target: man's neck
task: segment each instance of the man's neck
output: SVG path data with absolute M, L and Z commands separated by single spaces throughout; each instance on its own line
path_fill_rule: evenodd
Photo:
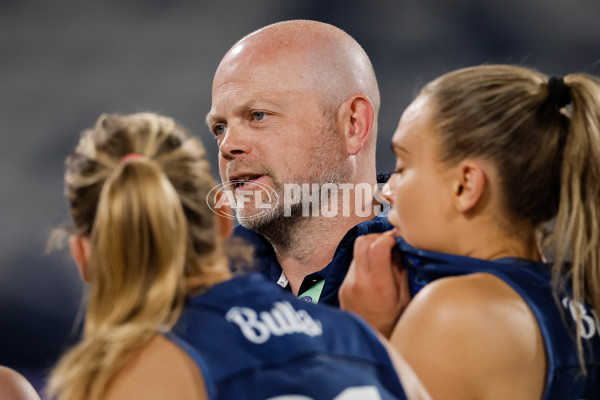
M 289 231 L 285 241 L 270 240 L 273 246 L 279 263 L 289 282 L 292 292 L 297 295 L 304 278 L 308 275 L 319 271 L 326 267 L 332 259 L 336 249 L 341 240 L 350 229 L 360 223 L 372 219 L 372 215 L 368 217 L 359 217 L 355 216 L 339 218 L 313 217 L 297 222 Z
M 356 204 L 356 195 L 351 195 L 346 198 L 342 189 L 342 196 L 338 196 L 337 210 L 342 214 L 331 217 L 327 217 L 320 214 L 303 217 L 302 214 L 296 213 L 289 217 L 279 219 L 272 224 L 268 230 L 261 232 L 269 241 L 273 247 L 278 261 L 289 283 L 293 293 L 297 295 L 303 281 L 306 276 L 321 270 L 330 263 L 341 240 L 348 231 L 359 223 L 373 219 L 380 210 L 380 204 L 376 199 L 368 196 L 364 199 L 365 204 Z M 376 181 L 374 172 L 368 175 L 355 177 L 354 182 L 368 182 L 371 187 L 375 187 Z M 360 216 L 356 215 L 356 208 L 367 211 L 366 215 Z M 348 204 L 344 204 L 344 199 L 348 199 Z M 329 205 L 323 209 L 330 210 Z M 367 176 L 373 177 L 367 180 Z

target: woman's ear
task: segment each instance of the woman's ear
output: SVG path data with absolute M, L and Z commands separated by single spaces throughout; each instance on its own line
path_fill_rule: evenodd
M 359 153 L 367 142 L 371 134 L 375 118 L 375 114 L 374 107 L 370 100 L 364 95 L 354 95 L 346 100 L 340 108 L 338 116 L 341 120 L 341 124 L 345 137 L 347 149 L 349 155 L 355 155 Z
M 71 235 L 69 238 L 69 246 L 71 254 L 77 266 L 82 280 L 90 283 L 91 277 L 89 269 L 89 257 L 91 253 L 91 244 L 88 238 L 84 236 L 76 235 Z
M 487 176 L 483 168 L 478 162 L 471 160 L 463 160 L 457 167 L 457 173 L 452 187 L 453 193 L 454 205 L 459 212 L 464 213 L 473 210 L 480 201 L 485 188 L 488 182 Z

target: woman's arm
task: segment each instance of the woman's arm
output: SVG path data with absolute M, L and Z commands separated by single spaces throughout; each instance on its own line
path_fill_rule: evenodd
M 0 366 L 0 400 L 40 400 L 40 398 L 31 384 L 21 375 L 15 371 L 9 368 Z
M 390 342 L 379 333 L 376 330 L 375 333 L 386 349 L 398 376 L 408 400 L 431 400 L 432 398 L 412 368 L 390 343 Z
M 528 306 L 514 290 L 501 280 L 493 275 L 481 273 L 467 276 L 441 279 L 430 284 L 417 294 L 402 315 L 391 338 L 392 345 L 401 353 L 417 374 L 433 398 L 438 399 L 541 399 L 545 387 L 546 371 L 546 355 L 542 337 L 535 318 Z

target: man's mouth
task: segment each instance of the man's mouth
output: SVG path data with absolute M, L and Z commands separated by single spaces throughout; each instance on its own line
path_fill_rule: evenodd
M 246 187 L 250 185 L 264 176 L 266 176 L 262 174 L 243 173 L 241 174 L 236 174 L 229 177 L 229 182 L 233 184 L 236 189 Z

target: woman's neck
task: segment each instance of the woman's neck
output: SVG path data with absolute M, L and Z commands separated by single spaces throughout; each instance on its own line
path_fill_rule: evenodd
M 529 224 L 521 223 L 522 224 L 514 223 L 505 226 L 497 223 L 495 224 L 475 224 L 463 230 L 464 234 L 456 237 L 458 238 L 457 248 L 459 249 L 459 254 L 475 258 L 490 260 L 509 257 L 521 258 L 536 261 L 542 260 L 540 249 L 536 234 L 536 230 Z

